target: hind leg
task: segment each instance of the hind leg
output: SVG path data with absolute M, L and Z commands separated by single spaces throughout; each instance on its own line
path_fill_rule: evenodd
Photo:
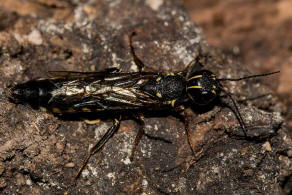
M 120 124 L 121 118 L 121 117 L 118 119 L 114 119 L 113 125 L 112 125 L 98 142 L 89 150 L 87 155 L 85 159 L 83 161 L 75 176 L 75 179 L 77 179 L 83 170 L 84 168 L 87 164 L 90 158 L 94 153 L 98 152 L 113 135 L 118 129 Z

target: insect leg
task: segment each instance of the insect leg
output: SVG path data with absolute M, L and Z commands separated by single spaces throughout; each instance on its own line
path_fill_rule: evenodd
M 133 161 L 134 155 L 136 148 L 142 137 L 144 133 L 144 125 L 145 127 L 144 116 L 141 114 L 139 114 L 137 118 L 138 118 L 140 125 L 138 132 L 135 138 L 133 147 L 131 152 L 130 159 L 132 161 Z
M 188 143 L 192 152 L 194 156 L 196 156 L 194 151 L 193 148 L 194 148 L 191 140 L 191 136 L 189 135 L 191 135 L 189 125 L 189 116 L 185 110 L 185 107 L 181 105 L 176 107 L 175 106 L 174 111 L 176 111 L 179 115 L 179 118 L 183 121 L 185 128 L 185 129 L 187 136 Z M 181 112 L 184 114 L 180 114 Z
M 187 136 L 188 143 L 194 156 L 196 156 L 194 151 L 194 147 L 191 140 L 191 135 L 189 125 L 189 117 L 187 113 L 185 112 L 183 112 L 184 122 L 183 120 L 185 128 L 185 129 Z
M 203 62 L 204 58 L 199 54 L 195 59 L 189 62 L 189 63 L 182 72 L 185 76 L 188 79 L 192 73 L 198 71 L 202 69 L 204 65 L 202 65 L 206 62 Z
M 83 162 L 82 163 L 80 167 L 75 175 L 75 179 L 77 179 L 80 175 L 82 171 L 87 164 L 89 160 L 92 155 L 100 150 L 104 145 L 113 135 L 118 129 L 120 124 L 121 119 L 121 115 L 119 118 L 120 119 L 114 119 L 113 124 L 107 131 L 99 141 L 89 150 L 87 155 Z
M 234 112 L 237 119 L 243 131 L 245 137 L 248 139 L 249 137 L 247 134 L 247 129 L 244 121 L 240 113 L 237 105 L 235 100 L 232 98 L 231 94 L 230 94 L 224 89 L 222 85 L 220 85 L 220 87 L 222 91 L 223 92 L 229 97 L 233 104 L 235 109 L 235 112 Z
M 136 34 L 136 32 L 133 32 L 130 36 L 129 38 L 130 42 L 130 47 L 133 58 L 133 59 L 139 70 L 139 72 L 142 72 L 144 68 L 145 65 L 144 64 L 138 57 L 135 52 L 133 45 L 133 36 L 137 35 Z
M 184 70 L 180 72 L 181 74 L 185 75 L 186 78 L 188 78 L 188 77 L 191 73 L 193 69 L 192 67 L 194 67 L 196 63 L 196 59 L 194 59 L 190 61 L 184 69 Z

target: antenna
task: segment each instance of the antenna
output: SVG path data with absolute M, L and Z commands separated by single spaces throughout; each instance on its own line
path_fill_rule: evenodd
M 240 113 L 237 105 L 235 100 L 233 99 L 231 94 L 224 89 L 223 85 L 219 82 L 218 82 L 220 89 L 223 92 L 230 98 L 234 106 L 235 110 L 235 114 L 238 121 L 240 125 L 243 130 L 245 137 L 249 137 L 247 135 L 247 129 L 244 121 Z M 277 71 L 269 73 L 254 75 L 252 75 L 239 78 L 226 78 L 216 79 L 219 81 L 239 81 L 241 80 L 253 78 L 260 77 L 268 76 L 274 74 L 278 73 L 281 71 Z
M 274 71 L 276 72 L 266 73 L 264 74 L 252 75 L 239 78 L 226 78 L 216 79 L 219 81 L 239 81 L 241 80 L 253 78 L 260 77 L 268 76 L 274 74 L 281 72 L 279 71 Z

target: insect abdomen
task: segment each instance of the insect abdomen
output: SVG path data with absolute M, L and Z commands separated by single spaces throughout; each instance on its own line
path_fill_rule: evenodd
M 33 106 L 41 106 L 46 105 L 51 98 L 52 96 L 51 91 L 55 89 L 56 89 L 56 87 L 53 83 L 48 80 L 32 80 L 22 84 L 19 84 L 11 88 L 10 89 L 10 97 L 14 102 L 19 103 L 27 103 Z

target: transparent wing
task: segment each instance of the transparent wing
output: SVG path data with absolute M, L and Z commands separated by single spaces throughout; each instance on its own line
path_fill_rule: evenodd
M 66 71 L 50 71 L 48 72 L 50 77 L 52 78 L 56 78 L 68 80 L 81 79 L 88 79 L 92 78 L 99 79 L 104 78 L 107 74 L 115 72 L 116 69 L 107 69 L 107 70 L 99 72 L 84 72 Z

